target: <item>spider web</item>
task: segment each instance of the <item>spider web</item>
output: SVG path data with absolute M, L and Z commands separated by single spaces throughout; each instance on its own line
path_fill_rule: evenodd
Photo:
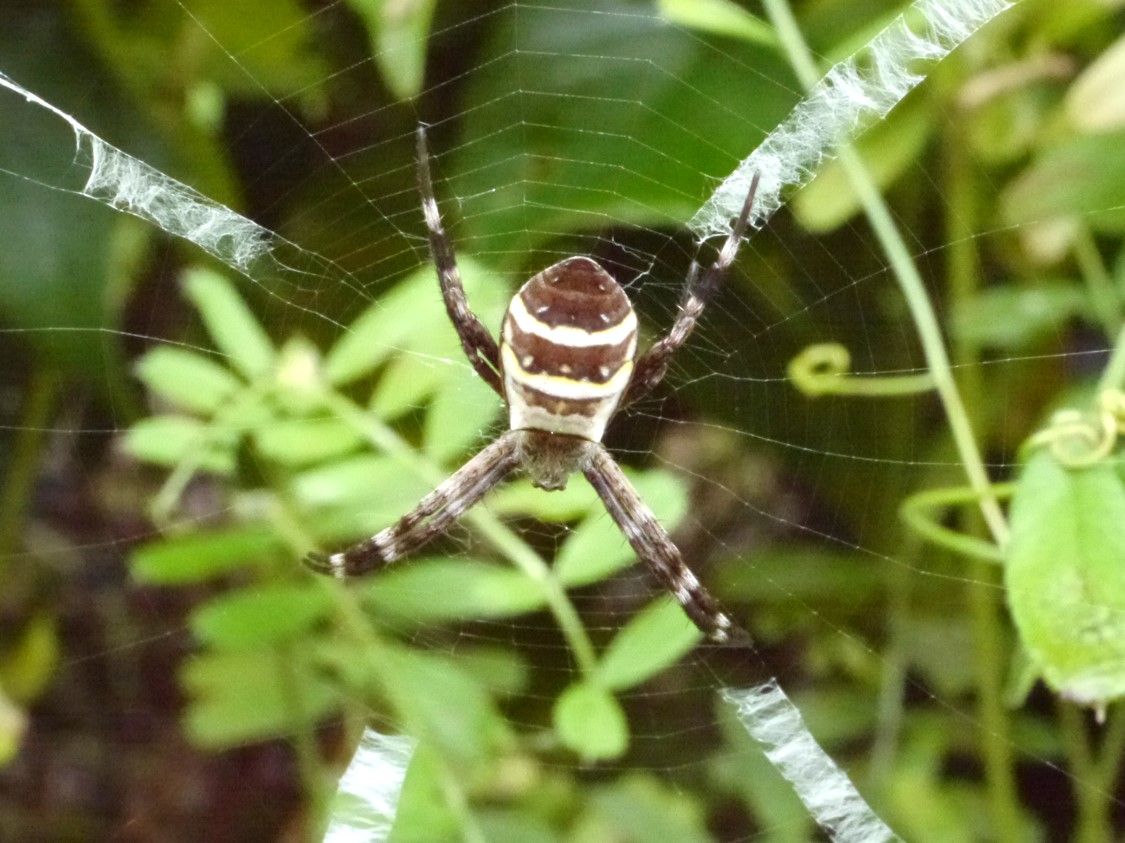
M 835 164 L 804 192 L 835 140 L 883 117 L 933 65 L 1003 5 L 921 3 L 909 25 L 894 25 L 895 7 L 846 26 L 855 45 L 889 39 L 808 96 L 763 28 L 735 15 L 719 36 L 692 28 L 683 6 L 597 3 L 498 3 L 484 10 L 437 7 L 432 25 L 413 32 L 363 18 L 363 4 L 257 9 L 261 20 L 231 22 L 214 3 L 158 3 L 116 18 L 118 45 L 88 12 L 82 61 L 103 68 L 90 97 L 77 66 L 57 71 L 68 44 L 48 11 L 29 29 L 43 46 L 4 63 L 5 189 L 47 221 L 9 236 L 30 277 L 62 278 L 70 294 L 6 300 L 15 335 L 51 364 L 88 374 L 88 388 L 70 395 L 42 382 L 51 410 L 10 424 L 14 443 L 43 438 L 42 485 L 81 482 L 81 500 L 59 514 L 32 509 L 25 540 L 4 549 L 8 569 L 41 564 L 82 596 L 124 589 L 126 619 L 75 645 L 86 614 L 64 614 L 58 665 L 67 690 L 117 684 L 112 699 L 46 700 L 47 714 L 142 713 L 150 741 L 125 764 L 72 755 L 70 741 L 34 718 L 7 789 L 23 797 L 53 769 L 25 760 L 32 750 L 78 778 L 111 776 L 113 797 L 87 805 L 98 831 L 137 840 L 169 837 L 161 822 L 190 812 L 144 774 L 187 747 L 178 729 L 177 656 L 197 708 L 193 728 L 226 752 L 182 773 L 217 790 L 201 817 L 233 804 L 255 816 L 261 840 L 300 826 L 293 788 L 318 780 L 318 757 L 349 753 L 364 718 L 386 733 L 453 719 L 459 705 L 423 698 L 436 689 L 478 690 L 491 701 L 459 706 L 487 717 L 426 738 L 418 751 L 368 735 L 376 761 L 397 757 L 342 790 L 385 799 L 386 816 L 403 786 L 402 823 L 440 803 L 458 837 L 526 839 L 552 831 L 529 795 L 540 789 L 579 816 L 569 830 L 603 838 L 618 829 L 642 839 L 807 839 L 815 818 L 838 840 L 882 839 L 884 820 L 908 839 L 967 839 L 1007 820 L 979 767 L 993 762 L 955 738 L 962 731 L 1033 770 L 1027 788 L 1065 782 L 1077 793 L 1111 791 L 1113 782 L 1067 766 L 1043 731 L 1048 703 L 1006 723 L 978 699 L 992 693 L 952 651 L 971 652 L 996 631 L 1004 590 L 991 570 L 923 548 L 902 529 L 894 512 L 911 490 L 965 484 L 965 464 L 934 393 L 811 399 L 796 388 L 785 367 L 814 343 L 843 343 L 865 377 L 936 377 L 872 230 L 854 220 Z M 428 260 L 413 176 L 412 137 L 417 122 L 428 122 L 439 199 L 476 308 L 494 328 L 507 296 L 535 270 L 571 254 L 594 255 L 626 286 L 650 340 L 672 321 L 697 240 L 721 233 L 754 171 L 764 176 L 756 233 L 657 395 L 614 423 L 607 441 L 699 572 L 756 637 L 752 650 L 692 649 L 639 569 L 599 570 L 612 529 L 578 488 L 548 499 L 518 485 L 493 497 L 437 547 L 361 590 L 372 634 L 436 656 L 428 683 L 403 667 L 399 685 L 364 696 L 346 664 L 333 664 L 348 705 L 259 747 L 237 732 L 217 686 L 241 679 L 264 707 L 283 667 L 240 677 L 245 653 L 262 654 L 222 625 L 240 609 L 221 595 L 286 608 L 284 574 L 234 570 L 185 594 L 150 574 L 164 542 L 260 524 L 294 567 L 302 540 L 346 542 L 385 526 L 498 430 L 499 410 L 450 342 L 434 280 L 415 274 Z M 343 436 L 259 438 L 255 449 L 207 447 L 191 469 L 141 469 L 126 433 L 143 411 L 123 364 L 157 348 L 195 351 L 255 382 L 255 336 L 223 319 L 236 310 L 199 248 L 239 275 L 235 289 L 266 328 L 276 354 L 267 364 L 298 406 L 319 361 L 342 396 L 383 422 Z M 536 594 L 527 613 L 510 609 L 536 575 L 535 558 L 573 573 L 568 599 L 594 652 L 629 664 L 643 679 L 611 687 L 615 708 L 590 689 L 581 655 Z M 954 121 L 928 85 L 876 128 L 865 155 L 915 184 L 934 178 L 921 156 L 934 119 Z M 894 218 L 915 261 L 933 280 L 966 242 L 978 247 L 1004 231 L 959 231 L 953 187 L 934 191 L 952 223 L 942 230 L 907 196 Z M 78 253 L 139 281 L 128 291 L 76 279 L 94 275 L 55 242 L 68 224 L 86 244 Z M 476 597 L 480 617 L 459 617 L 442 602 L 482 583 L 457 569 L 485 569 L 518 598 Z M 101 94 L 128 80 L 135 100 L 174 110 L 156 130 Z M 1008 354 L 966 364 L 970 382 L 999 371 L 1014 381 L 1035 358 Z M 169 94 L 154 57 L 171 43 L 186 51 L 168 59 L 192 83 Z M 278 461 L 294 484 L 269 478 L 271 455 L 325 441 L 323 454 Z M 1080 367 L 1111 343 L 1063 344 L 1057 364 Z M 355 634 L 337 605 L 315 629 L 318 642 Z M 812 43 L 842 49 L 831 14 L 812 15 Z M 157 389 L 146 410 L 159 415 L 202 384 Z M 644 674 L 645 654 L 683 639 L 683 656 Z M 1016 461 L 1014 441 L 991 451 L 986 469 L 1005 477 Z M 193 241 L 195 250 L 156 244 L 151 223 Z M 445 752 L 490 779 L 452 781 Z M 120 664 L 165 659 L 166 677 L 135 666 L 121 690 Z M 614 754 L 612 720 L 627 715 L 627 755 Z M 207 839 L 250 839 L 232 820 Z M 1062 804 L 1035 816 L 1046 827 L 1073 810 Z M 138 224 L 78 198 L 81 193 L 145 221 Z M 962 66 L 988 69 L 970 39 Z M 280 432 L 303 408 L 286 405 L 275 419 Z M 407 760 L 432 790 L 400 779 Z M 932 817 L 912 816 L 919 797 L 937 806 Z M 43 96 L 38 101 L 8 92 L 18 83 Z M 142 516 L 167 502 L 156 527 Z M 833 231 L 814 239 L 797 222 Z M 772 213 L 792 197 L 795 217 Z M 828 752 L 821 756 L 795 711 Z M 984 162 L 961 162 L 983 180 Z M 852 775 L 865 802 L 829 758 Z M 984 604 L 966 613 L 965 594 Z

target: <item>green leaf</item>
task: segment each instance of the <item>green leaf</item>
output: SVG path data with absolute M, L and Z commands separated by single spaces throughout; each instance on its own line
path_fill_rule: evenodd
M 627 720 L 620 705 L 612 693 L 592 682 L 580 681 L 569 686 L 556 702 L 554 710 L 554 729 L 562 745 L 575 752 L 586 762 L 618 758 L 627 750 L 629 737 Z
M 778 40 L 772 27 L 740 6 L 729 0 L 658 0 L 659 14 L 672 23 L 705 32 L 737 38 L 770 46 L 777 46 Z
M 268 92 L 269 97 L 291 101 L 290 109 L 305 104 L 320 114 L 328 106 L 323 89 L 331 72 L 331 63 L 324 58 L 320 25 L 299 0 L 241 0 L 237 5 L 221 0 L 202 0 L 191 5 L 191 16 L 199 32 L 206 32 L 209 40 L 222 49 L 199 51 L 192 74 L 219 84 L 240 99 L 259 100 Z M 184 36 L 178 28 L 184 24 L 183 10 L 166 10 L 159 6 L 134 15 L 117 17 L 143 22 L 125 33 L 115 49 L 126 50 L 137 40 L 150 39 L 166 30 Z M 169 52 L 183 41 L 161 42 L 165 50 L 153 58 L 154 71 L 169 73 Z M 154 22 L 152 16 L 162 12 L 161 20 Z
M 10 624 L 0 654 L 0 721 L 5 703 L 29 704 L 35 701 L 54 678 L 60 662 L 60 645 L 57 619 L 52 612 L 41 609 L 24 619 L 23 625 Z M 0 767 L 4 764 L 0 752 Z
M 526 692 L 530 678 L 530 670 L 527 661 L 520 651 L 497 646 L 459 647 L 457 655 L 458 665 L 465 669 L 485 685 L 490 692 L 497 695 L 511 696 Z
M 482 840 L 486 840 L 490 843 L 562 843 L 562 838 L 548 817 L 541 814 L 531 813 L 523 806 L 507 807 L 489 807 L 474 815 L 478 822 Z M 570 836 L 569 840 L 603 840 L 608 838 L 583 837 L 579 832 Z
M 420 741 L 411 759 L 403 785 L 388 843 L 427 843 L 431 841 L 452 841 L 463 839 L 463 829 L 458 815 L 450 805 L 447 788 L 448 766 L 435 745 Z
M 764 138 L 765 128 L 775 126 L 801 97 L 787 62 L 776 49 L 757 43 L 737 43 L 736 61 L 717 61 L 714 44 L 690 36 L 655 14 L 635 14 L 640 5 L 614 2 L 612 12 L 595 17 L 534 4 L 513 15 L 501 16 L 475 55 L 487 72 L 473 75 L 462 96 L 467 106 L 451 159 L 439 162 L 449 184 L 438 184 L 439 196 L 461 198 L 463 240 L 482 244 L 511 243 L 512 232 L 521 232 L 520 253 L 557 247 L 560 234 L 616 226 L 670 227 L 689 219 L 713 187 L 711 174 L 726 173 Z M 738 105 L 747 122 L 729 120 L 714 104 L 728 101 L 731 90 L 745 92 Z M 518 76 L 521 89 L 535 91 L 535 97 L 512 98 L 512 79 Z M 587 61 L 559 60 L 559 57 L 598 56 L 596 73 Z M 557 252 L 535 257 L 536 270 L 557 256 Z M 749 78 L 770 79 L 772 84 L 746 85 Z M 643 109 L 621 107 L 641 97 Z
M 415 273 L 376 300 L 341 336 L 325 356 L 324 367 L 325 376 L 333 386 L 343 386 L 371 372 L 394 353 L 400 350 L 400 345 L 435 318 L 435 312 L 431 304 L 438 282 L 434 271 L 428 270 Z
M 343 386 L 369 373 L 393 355 L 409 351 L 417 351 L 424 354 L 460 354 L 458 340 L 446 314 L 435 269 L 430 265 L 418 270 L 374 302 L 340 338 L 324 358 L 324 374 L 332 385 Z M 458 265 L 470 305 L 486 325 L 498 325 L 509 296 L 507 289 L 497 283 L 490 272 L 469 256 L 459 256 Z
M 411 99 L 421 91 L 425 64 L 425 55 L 431 21 L 436 0 L 398 0 L 391 2 L 384 0 L 349 0 L 349 4 L 366 23 L 372 46 L 372 52 L 387 86 L 397 99 Z
M 481 446 L 485 437 L 491 438 L 489 429 L 495 420 L 501 407 L 501 398 L 482 380 L 474 375 L 455 383 L 451 383 L 436 394 L 425 417 L 424 433 L 425 453 L 436 462 L 444 463 L 464 453 L 470 445 Z
M 542 607 L 545 601 L 543 589 L 520 571 L 463 557 L 452 559 L 411 560 L 407 564 L 382 573 L 365 597 L 380 617 L 421 624 L 460 619 L 507 617 L 525 613 Z
M 303 508 L 334 506 L 359 505 L 369 512 L 372 527 L 387 526 L 417 502 L 430 490 L 429 484 L 407 472 L 399 461 L 392 457 L 366 454 L 344 459 L 302 472 L 292 480 L 292 491 Z
M 678 603 L 666 598 L 659 598 L 639 613 L 615 636 L 599 662 L 595 676 L 599 685 L 617 692 L 638 684 L 664 670 L 694 648 L 701 638 L 701 634 L 686 616 Z
M 480 682 L 452 660 L 431 654 L 398 647 L 383 651 L 375 676 L 394 704 L 410 735 L 435 745 L 447 760 L 460 765 L 472 765 L 485 761 L 510 743 L 511 737 L 508 727 Z
M 1014 225 L 1054 221 L 1061 217 L 1078 216 L 1095 227 L 1114 232 L 1125 230 L 1125 131 L 1071 138 L 1045 151 L 1019 176 L 1008 184 L 1002 195 L 1003 224 Z
M 203 415 L 211 415 L 245 385 L 226 368 L 211 358 L 182 348 L 158 347 L 144 355 L 137 364 L 136 372 L 141 381 L 154 393 L 180 408 Z
M 254 443 L 261 454 L 280 464 L 296 468 L 344 456 L 358 448 L 363 440 L 353 427 L 335 418 L 323 418 L 274 420 L 254 431 Z
M 310 584 L 267 583 L 212 598 L 193 613 L 191 623 L 194 634 L 203 642 L 220 649 L 239 649 L 258 648 L 287 641 L 302 635 L 329 615 L 333 605 L 331 594 L 326 590 L 314 587 Z
M 1125 36 L 1119 38 L 1079 75 L 1068 90 L 1065 103 L 1067 116 L 1081 130 L 1089 132 L 1101 132 L 1125 129 Z
M 610 517 L 602 510 L 596 510 L 574 531 L 559 552 L 555 565 L 556 574 L 569 588 L 598 581 L 627 566 L 635 560 L 631 547 Z M 669 532 L 673 532 L 687 512 L 687 492 L 683 483 L 672 473 L 663 470 L 629 474 L 637 490 Z
M 208 424 L 200 420 L 184 416 L 156 416 L 140 420 L 129 429 L 121 442 L 124 452 L 141 461 L 169 467 L 179 464 L 190 455 L 197 463 L 200 469 L 225 476 L 233 474 L 236 465 L 234 437 L 225 436 L 223 441 L 216 441 L 216 431 Z
M 3 688 L 0 688 L 0 767 L 5 766 L 17 756 L 28 727 L 29 719 L 26 712 L 12 702 L 5 694 Z
M 144 546 L 133 553 L 131 566 L 133 575 L 139 582 L 150 584 L 171 585 L 199 582 L 233 571 L 259 561 L 276 557 L 285 552 L 285 547 L 273 529 L 257 526 L 247 526 L 228 530 L 163 539 Z
M 297 334 L 286 339 L 275 357 L 271 396 L 281 411 L 296 416 L 308 416 L 323 410 L 323 390 L 320 352 L 318 348 L 304 336 Z
M 555 571 L 561 582 L 570 588 L 597 582 L 627 567 L 635 561 L 635 555 L 628 543 L 609 516 L 604 511 L 600 514 L 594 512 L 573 531 L 560 550 L 555 563 Z
M 266 333 L 238 293 L 235 287 L 225 276 L 203 268 L 193 268 L 186 273 L 184 284 L 186 294 L 199 312 L 216 347 L 230 359 L 232 366 L 249 379 L 255 379 L 267 373 L 274 364 L 276 352 Z
M 68 379 L 80 380 L 87 394 L 119 407 L 128 387 L 120 333 L 121 312 L 144 262 L 149 260 L 153 229 L 140 221 L 94 206 L 79 194 L 84 176 L 74 164 L 74 138 L 68 127 L 51 114 L 7 90 L 0 94 L 0 168 L 3 184 L 0 195 L 0 314 L 6 332 L 4 354 L 10 371 L 18 358 L 38 367 L 62 370 Z M 140 97 L 124 96 L 105 58 L 91 48 L 91 34 L 65 14 L 57 15 L 41 4 L 33 4 L 6 16 L 0 31 L 0 49 L 6 75 L 72 112 L 87 109 L 116 128 L 113 141 L 147 162 L 167 160 L 169 137 L 158 141 Z
M 340 703 L 333 689 L 302 668 L 291 648 L 274 650 L 253 650 L 203 654 L 188 661 L 182 673 L 182 681 L 193 699 L 185 718 L 186 731 L 195 743 L 206 748 L 217 749 L 289 734 L 296 730 L 307 729 L 329 715 Z
M 1026 350 L 1041 342 L 1056 338 L 1067 322 L 1077 316 L 1089 317 L 1091 308 L 1086 293 L 1074 281 L 1043 280 L 1031 288 L 1010 284 L 989 288 L 959 302 L 952 315 L 951 330 L 962 340 L 978 346 L 1008 351 Z
M 705 809 L 699 800 L 676 785 L 652 775 L 633 772 L 591 789 L 589 812 L 601 822 L 598 837 L 588 839 L 632 841 L 675 841 L 679 843 L 712 843 L 715 839 L 707 830 Z M 781 843 L 775 827 L 771 827 L 767 839 L 774 843 Z
M 1058 464 L 1047 451 L 1040 451 L 1025 465 L 1010 508 L 1012 533 L 1005 573 L 1009 606 L 1023 645 L 1049 685 L 1065 697 L 1082 704 L 1099 705 L 1125 694 L 1125 529 L 1125 486 L 1112 465 L 1104 462 L 1081 470 L 1070 470 Z
M 549 523 L 565 523 L 579 520 L 601 506 L 597 495 L 588 483 L 576 476 L 564 490 L 551 491 L 535 488 L 527 478 L 521 478 L 511 482 L 491 493 L 488 499 L 489 510 L 499 516 L 525 516 Z
M 436 358 L 428 353 L 424 355 L 406 353 L 392 360 L 387 366 L 374 391 L 370 405 L 371 411 L 384 421 L 391 421 L 404 414 L 418 409 L 450 379 L 450 372 L 459 368 L 452 355 L 457 353 L 452 346 Z M 430 344 L 431 352 L 434 346 Z

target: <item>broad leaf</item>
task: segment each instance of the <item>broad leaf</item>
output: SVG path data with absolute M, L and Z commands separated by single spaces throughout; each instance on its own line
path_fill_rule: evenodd
M 659 0 L 658 5 L 660 15 L 673 23 L 702 31 L 760 43 L 769 46 L 777 46 L 777 36 L 771 26 L 731 0 Z
M 264 375 L 272 366 L 276 357 L 276 352 L 269 338 L 232 283 L 224 276 L 207 269 L 195 268 L 186 273 L 184 287 L 187 295 L 199 312 L 216 347 L 229 358 L 233 367 L 250 379 Z
M 1085 222 L 1102 230 L 1119 232 L 1125 229 L 1125 132 L 1119 132 L 1071 138 L 1045 151 L 1017 178 L 1010 183 L 1002 195 L 1003 221 L 1010 225 L 1054 221 L 1061 217 L 1078 216 Z
M 986 289 L 962 301 L 953 312 L 951 329 L 958 337 L 977 346 L 1008 351 L 1026 350 L 1037 343 L 1056 339 L 1069 320 L 1090 315 L 1091 309 L 1088 296 L 1078 282 L 1061 279 L 1050 279 L 1029 287 L 1007 284 Z
M 381 574 L 373 584 L 366 598 L 380 616 L 412 623 L 428 623 L 461 619 L 510 617 L 540 608 L 545 601 L 543 588 L 520 571 L 464 557 L 453 559 L 410 560 Z
M 234 436 L 222 436 L 220 440 L 213 427 L 197 419 L 184 416 L 155 416 L 140 420 L 128 430 L 122 441 L 122 448 L 128 454 L 139 460 L 171 468 L 191 457 L 200 469 L 223 475 L 231 475 L 235 469 Z
M 1027 464 L 1018 483 L 1011 510 L 1012 534 L 1005 571 L 1009 605 L 1022 642 L 1048 684 L 1066 698 L 1085 704 L 1099 705 L 1125 694 L 1125 486 L 1119 473 L 1108 462 L 1073 471 L 1058 464 L 1048 452 L 1040 450 Z
M 701 634 L 684 613 L 678 602 L 669 598 L 659 598 L 639 613 L 615 636 L 599 662 L 595 677 L 600 685 L 618 692 L 640 683 L 668 667 L 694 648 L 700 640 Z
M 138 581 L 151 584 L 169 585 L 200 582 L 285 553 L 285 545 L 274 529 L 257 526 L 248 526 L 222 531 L 167 538 L 156 541 L 137 550 L 132 556 L 132 574 Z
M 576 753 L 585 761 L 590 762 L 620 757 L 628 747 L 628 725 L 624 712 L 611 692 L 590 681 L 579 681 L 567 688 L 556 702 L 554 713 L 554 723 L 556 734 L 563 745 Z
M 625 567 L 633 561 L 635 557 L 626 539 L 603 508 L 596 510 L 576 529 L 560 550 L 556 563 L 556 571 L 561 580 L 569 587 L 596 582 Z M 629 474 L 637 491 L 669 532 L 673 531 L 687 512 L 687 492 L 682 482 L 668 471 L 649 471 Z
M 1066 112 L 1071 121 L 1082 130 L 1090 132 L 1112 131 L 1125 128 L 1125 36 L 1121 36 L 1078 76 L 1068 91 L 1066 99 Z
M 187 712 L 185 726 L 194 742 L 208 748 L 229 747 L 309 728 L 329 715 L 338 704 L 338 698 L 334 690 L 303 668 L 289 649 L 208 653 L 189 660 L 182 673 L 183 683 L 194 699 Z
M 200 640 L 217 648 L 228 649 L 258 648 L 291 640 L 302 635 L 328 616 L 333 606 L 330 593 L 309 583 L 302 584 L 275 583 L 261 585 L 214 597 L 194 612 L 191 621 L 192 630 Z
M 291 466 L 303 466 L 342 456 L 358 448 L 363 440 L 353 427 L 333 418 L 300 418 L 296 419 L 273 419 L 254 431 L 254 440 L 258 450 L 266 457 L 281 464 Z
M 577 521 L 601 506 L 598 498 L 591 486 L 580 477 L 573 477 L 565 490 L 549 491 L 535 488 L 527 478 L 523 477 L 510 482 L 490 495 L 488 499 L 488 507 L 491 512 L 503 516 L 519 515 L 550 523 L 563 523 Z
M 136 374 L 148 389 L 181 409 L 204 415 L 211 415 L 244 386 L 243 382 L 233 375 L 230 370 L 211 357 L 184 349 L 171 347 L 159 347 L 145 354 L 137 364 Z
M 349 4 L 363 19 L 367 27 L 373 55 L 387 86 L 398 99 L 411 99 L 421 92 L 430 25 L 436 0 L 349 0 Z
M 403 648 L 381 650 L 374 676 L 397 709 L 411 736 L 433 744 L 446 759 L 460 765 L 471 765 L 485 760 L 505 747 L 511 739 L 508 727 L 479 681 L 450 659 Z

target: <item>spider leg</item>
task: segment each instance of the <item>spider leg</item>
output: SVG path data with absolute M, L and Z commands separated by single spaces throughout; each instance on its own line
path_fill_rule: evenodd
M 748 634 L 741 630 L 724 611 L 687 566 L 680 552 L 648 507 L 641 499 L 616 462 L 604 447 L 597 445 L 593 450 L 593 456 L 584 474 L 604 503 L 607 510 L 638 556 L 665 589 L 675 596 L 692 622 L 711 641 L 723 643 L 736 639 L 748 639 Z
M 517 466 L 519 461 L 517 437 L 509 431 L 481 451 L 454 474 L 422 499 L 416 507 L 395 524 L 347 550 L 331 554 L 310 553 L 304 560 L 305 565 L 319 573 L 329 573 L 341 579 L 363 575 L 413 553 L 432 539 L 446 531 L 450 525 Z
M 448 315 L 459 335 L 463 350 L 477 374 L 498 393 L 503 395 L 499 373 L 500 363 L 498 343 L 469 306 L 457 266 L 453 247 L 443 227 L 434 193 L 428 158 L 425 127 L 419 124 L 417 131 L 417 175 L 432 256 L 438 273 L 440 286 Z
M 622 401 L 622 407 L 647 395 L 665 376 L 672 356 L 686 341 L 706 305 L 717 292 L 736 256 L 749 219 L 759 181 L 759 174 L 754 174 L 742 209 L 715 261 L 700 277 L 698 262 L 693 261 L 688 277 L 684 297 L 679 307 L 679 313 L 668 334 L 643 353 L 636 361 L 633 375 Z

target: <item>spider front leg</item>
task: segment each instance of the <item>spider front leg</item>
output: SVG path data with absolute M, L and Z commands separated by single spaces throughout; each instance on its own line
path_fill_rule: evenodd
M 456 263 L 453 247 L 444 230 L 435 196 L 429 167 L 425 128 L 419 124 L 417 131 L 417 175 L 424 216 L 428 231 L 431 254 L 436 267 L 447 313 L 458 333 L 464 352 L 477 374 L 498 393 L 503 395 L 499 373 L 500 361 L 498 343 L 469 306 Z
M 636 359 L 634 373 L 622 401 L 622 406 L 632 403 L 648 394 L 665 376 L 672 356 L 684 343 L 694 328 L 704 308 L 720 287 L 729 268 L 736 258 L 742 238 L 745 232 L 759 182 L 759 174 L 754 174 L 742 209 L 714 263 L 699 278 L 699 264 L 694 261 L 689 271 L 684 297 L 679 308 L 679 314 L 667 335 Z
M 720 607 L 717 601 L 702 585 L 684 561 L 680 552 L 649 508 L 642 500 L 611 455 L 600 445 L 594 445 L 592 458 L 584 474 L 602 500 L 607 510 L 638 556 L 663 587 L 675 597 L 689 618 L 708 639 L 720 643 L 749 638 Z
M 421 500 L 417 506 L 395 524 L 347 550 L 329 555 L 311 552 L 304 560 L 306 566 L 320 573 L 330 573 L 341 579 L 363 575 L 412 553 L 448 529 L 455 520 L 514 469 L 519 463 L 518 437 L 509 431 L 480 452 L 454 474 Z

